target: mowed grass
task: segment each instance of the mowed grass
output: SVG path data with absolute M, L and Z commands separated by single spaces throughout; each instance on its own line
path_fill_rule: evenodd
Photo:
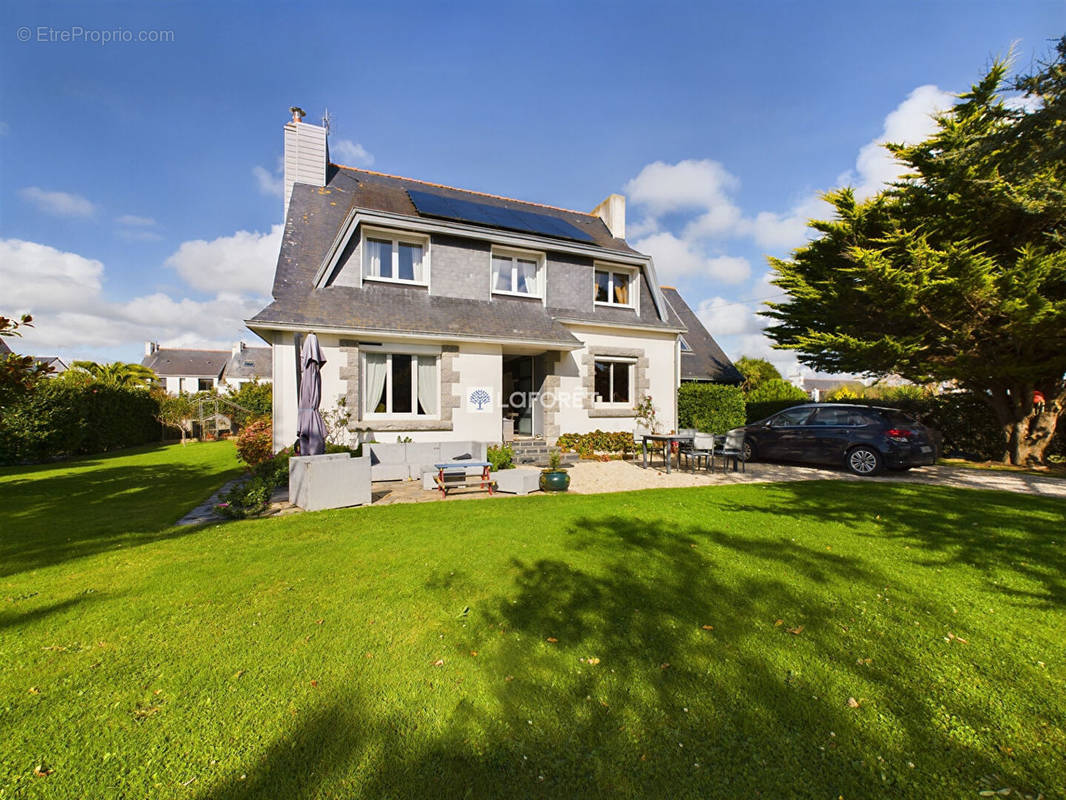
M 213 468 L 220 483 L 225 445 L 199 445 L 0 476 L 3 565 L 0 592 L 0 797 L 350 798 L 417 797 L 969 797 L 1009 788 L 1012 797 L 1066 795 L 1066 503 L 1033 497 L 908 485 L 826 482 L 652 491 L 598 496 L 548 496 L 356 509 L 180 530 L 161 528 Z M 148 458 L 159 510 L 147 526 L 136 460 Z M 85 488 L 110 473 L 106 509 Z

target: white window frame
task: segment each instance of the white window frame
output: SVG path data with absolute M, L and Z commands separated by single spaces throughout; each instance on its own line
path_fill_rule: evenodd
M 543 252 L 497 247 L 490 248 L 490 266 L 489 273 L 491 294 L 544 300 L 545 296 L 546 274 L 546 256 Z M 536 274 L 535 279 L 536 291 L 529 293 L 496 289 L 497 273 L 495 263 L 495 258 L 511 258 L 511 285 L 514 286 L 517 279 L 517 260 L 533 260 L 536 264 Z
M 635 404 L 635 379 L 636 359 L 625 357 L 603 356 L 594 356 L 592 366 L 593 373 L 592 378 L 593 404 L 598 408 L 633 408 Z M 597 398 L 596 389 L 596 365 L 599 361 L 612 364 L 609 386 L 609 396 L 613 398 L 614 365 L 623 365 L 628 367 L 628 377 L 629 397 L 628 401 L 616 402 L 608 400 L 601 400 Z
M 441 359 L 439 351 L 426 348 L 395 349 L 391 348 L 374 348 L 365 350 L 361 353 L 362 393 L 362 418 L 368 420 L 378 419 L 387 420 L 440 420 L 441 407 Z M 368 401 L 366 357 L 372 354 L 380 354 L 386 357 L 387 370 L 384 394 L 387 409 L 391 408 L 392 400 L 391 384 L 392 380 L 392 355 L 407 355 L 413 357 L 412 386 L 412 407 L 416 411 L 396 413 L 390 411 L 380 412 L 371 411 L 366 408 Z M 437 412 L 433 414 L 418 414 L 418 388 L 417 361 L 418 357 L 435 357 L 436 384 L 434 390 L 437 401 Z
M 690 353 L 694 352 L 691 346 L 688 342 L 683 335 L 679 335 L 679 342 L 680 352 L 685 353 Z
M 360 248 L 360 267 L 362 280 L 430 287 L 430 237 L 391 229 L 363 227 L 361 231 Z M 423 280 L 409 280 L 395 277 L 375 276 L 369 274 L 369 250 L 367 245 L 368 239 L 390 241 L 392 246 L 392 276 L 399 273 L 399 244 L 420 245 L 423 251 L 422 264 Z
M 594 262 L 593 283 L 592 291 L 594 306 L 632 309 L 639 313 L 640 279 L 640 269 L 604 262 Z M 610 276 L 608 287 L 608 298 L 614 297 L 614 275 L 618 273 L 628 274 L 629 279 L 630 299 L 628 303 L 617 303 L 612 300 L 602 301 L 596 299 L 597 289 L 596 272 L 607 272 Z

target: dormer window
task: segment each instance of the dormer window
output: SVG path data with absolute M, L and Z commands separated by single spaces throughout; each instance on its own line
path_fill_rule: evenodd
M 362 242 L 363 258 L 363 279 L 428 285 L 428 238 L 380 230 L 364 230 Z
M 492 293 L 536 297 L 541 297 L 542 276 L 544 255 L 532 252 L 506 250 L 494 248 L 492 252 Z
M 595 273 L 594 299 L 596 304 L 632 308 L 636 307 L 637 282 L 636 273 L 630 270 L 617 268 L 597 267 Z

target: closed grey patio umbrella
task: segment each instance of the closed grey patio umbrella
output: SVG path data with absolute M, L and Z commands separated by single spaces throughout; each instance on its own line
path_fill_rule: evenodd
M 300 455 L 320 455 L 325 453 L 326 429 L 318 409 L 321 397 L 321 383 L 320 368 L 325 362 L 316 335 L 310 332 L 304 340 L 301 350 L 300 366 L 301 374 L 298 402 L 298 425 L 297 432 L 300 451 Z

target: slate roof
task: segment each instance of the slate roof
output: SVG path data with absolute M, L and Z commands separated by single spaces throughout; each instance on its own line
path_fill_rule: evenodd
M 10 354 L 13 352 L 7 344 L 3 337 L 0 337 L 0 356 L 5 356 Z
M 231 355 L 227 363 L 223 374 L 224 378 L 241 379 L 272 379 L 272 352 L 270 347 L 246 347 Z
M 49 356 L 45 357 L 37 356 L 33 358 L 37 364 L 42 366 L 51 367 L 53 371 L 52 374 L 57 375 L 61 374 L 69 369 L 69 365 L 59 356 Z
M 717 383 L 738 384 L 743 381 L 743 376 L 736 368 L 682 297 L 676 288 L 663 286 L 662 291 L 668 303 L 683 322 L 688 331 L 682 336 L 692 350 L 686 352 L 683 348 L 681 355 L 681 380 L 709 381 Z
M 142 361 L 142 365 L 151 368 L 161 377 L 182 377 L 211 378 L 218 377 L 229 359 L 231 354 L 229 350 L 211 350 L 172 348 L 160 348 L 150 355 L 145 356 Z
M 637 254 L 624 240 L 613 237 L 599 216 L 488 195 L 369 171 L 330 165 L 327 186 L 319 188 L 298 184 L 293 187 L 272 293 L 273 302 L 248 321 L 251 327 L 273 323 L 445 336 L 451 334 L 494 340 L 511 339 L 576 348 L 580 343 L 554 316 L 594 322 L 633 323 L 632 311 L 598 308 L 594 314 L 566 309 L 545 309 L 542 304 L 519 298 L 495 297 L 490 301 L 432 296 L 423 289 L 391 284 L 365 284 L 360 288 L 331 285 L 312 290 L 314 278 L 352 208 L 360 208 L 420 217 L 406 191 L 410 188 L 486 204 L 558 217 L 588 233 L 596 246 L 620 252 Z M 641 325 L 668 329 L 685 327 L 667 307 L 667 321 L 659 319 L 649 298 L 647 303 L 641 302 Z

